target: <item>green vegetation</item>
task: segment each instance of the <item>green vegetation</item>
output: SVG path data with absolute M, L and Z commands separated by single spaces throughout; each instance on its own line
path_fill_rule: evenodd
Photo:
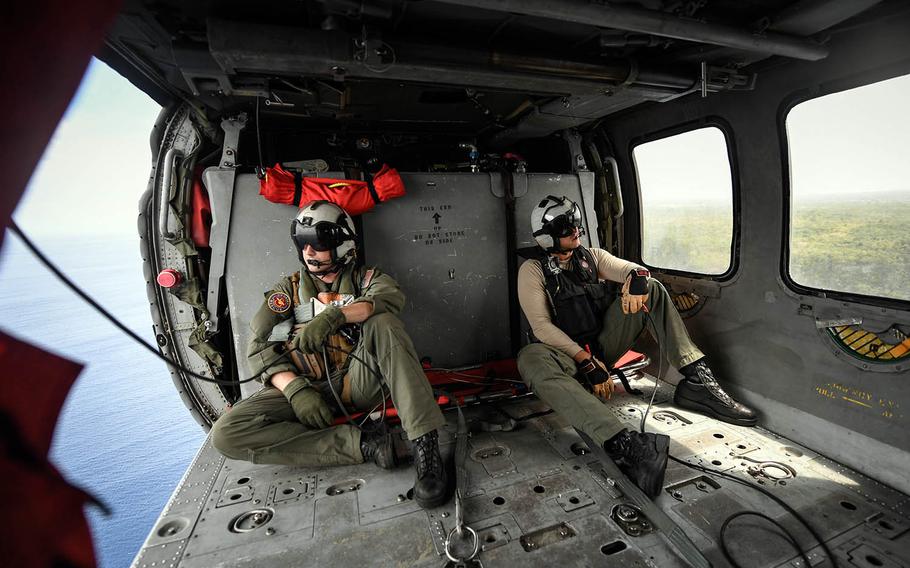
M 795 282 L 808 287 L 906 300 L 910 300 L 910 193 L 870 194 L 832 200 L 815 199 L 795 202 L 792 213 L 790 260 L 790 275 Z M 719 274 L 726 271 L 730 261 L 731 223 L 729 209 L 718 207 L 664 206 L 648 211 L 644 221 L 643 260 L 654 266 L 708 274 Z M 780 237 L 774 229 L 764 237 L 776 244 Z
M 721 206 L 663 205 L 652 207 L 645 211 L 643 227 L 642 257 L 644 262 L 652 266 L 705 274 L 719 275 L 725 273 L 729 268 L 731 260 L 732 220 L 730 209 Z

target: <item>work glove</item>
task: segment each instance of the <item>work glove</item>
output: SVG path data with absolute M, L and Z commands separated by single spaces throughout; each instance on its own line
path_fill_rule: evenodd
M 650 275 L 649 271 L 645 269 L 633 269 L 629 274 L 626 279 L 621 292 L 622 309 L 624 314 L 635 314 L 642 310 L 649 311 L 646 305 L 649 296 L 648 291 L 648 278 Z
M 608 399 L 611 397 L 614 387 L 608 371 L 605 365 L 593 356 L 581 362 L 578 366 L 579 371 L 586 383 L 590 385 L 595 395 L 602 399 Z
M 298 420 L 303 424 L 311 428 L 320 429 L 326 428 L 333 423 L 334 417 L 330 409 L 317 390 L 310 386 L 308 382 L 298 376 L 284 388 L 283 393 L 288 400 Z
M 327 337 L 336 332 L 346 321 L 343 312 L 335 306 L 330 306 L 303 326 L 303 328 L 291 340 L 291 347 L 298 349 L 304 353 L 319 353 Z

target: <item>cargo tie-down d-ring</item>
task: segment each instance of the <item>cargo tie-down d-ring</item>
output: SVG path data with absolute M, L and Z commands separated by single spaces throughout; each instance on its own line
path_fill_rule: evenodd
M 448 560 L 445 564 L 445 568 L 483 568 L 481 561 L 477 558 L 480 548 L 479 538 L 475 530 L 465 524 L 464 517 L 463 492 L 467 485 L 467 474 L 465 467 L 469 434 L 460 404 L 457 408 L 458 414 L 458 427 L 456 435 L 455 464 L 456 478 L 455 497 L 455 526 L 448 534 L 445 540 L 444 549 Z M 473 543 L 467 547 L 471 554 L 463 555 L 457 554 L 452 547 L 459 543 Z

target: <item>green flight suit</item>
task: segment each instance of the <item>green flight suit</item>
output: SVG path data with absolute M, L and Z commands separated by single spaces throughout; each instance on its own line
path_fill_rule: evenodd
M 274 326 L 293 317 L 293 308 L 279 314 L 269 307 L 269 299 L 276 291 L 293 298 L 292 277 L 287 277 L 266 293 L 263 303 L 251 321 L 252 337 L 249 343 L 248 360 L 254 373 L 258 373 L 266 386 L 225 413 L 212 427 L 212 441 L 217 450 L 229 458 L 261 463 L 306 466 L 345 465 L 364 462 L 360 447 L 360 430 L 348 424 L 313 430 L 299 422 L 284 394 L 269 384 L 270 376 L 282 371 L 299 372 L 287 355 L 271 363 L 282 343 L 268 341 Z M 413 344 L 397 315 L 404 306 L 405 297 L 393 278 L 374 269 L 369 277 L 366 269 L 347 266 L 331 286 L 309 276 L 306 270 L 300 271 L 298 297 L 304 304 L 321 291 L 355 295 L 355 302 L 370 302 L 374 312 L 361 326 L 361 335 L 349 363 L 351 405 L 358 410 L 369 410 L 383 400 L 379 376 L 384 380 L 408 437 L 412 440 L 444 425 L 445 420 L 435 401 L 431 387 L 418 360 Z M 335 401 L 323 381 L 314 381 L 329 406 L 338 411 Z
M 621 422 L 576 380 L 577 366 L 573 358 L 562 351 L 542 343 L 531 343 L 519 352 L 517 363 L 522 379 L 539 398 L 575 427 L 589 435 L 596 442 L 601 445 L 624 427 Z M 647 327 L 658 340 L 671 365 L 680 368 L 705 357 L 691 340 L 682 319 L 663 285 L 655 279 L 650 279 L 648 285 L 650 317 L 656 330 L 651 326 L 645 311 L 634 314 L 623 314 L 620 301 L 613 301 L 606 310 L 598 339 L 606 364 L 611 365 L 627 351 Z

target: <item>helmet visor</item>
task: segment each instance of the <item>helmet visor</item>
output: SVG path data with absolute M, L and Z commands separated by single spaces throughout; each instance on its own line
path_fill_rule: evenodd
M 558 215 L 552 219 L 545 222 L 545 226 L 549 231 L 550 235 L 556 238 L 560 238 L 567 237 L 574 234 L 576 230 L 582 225 L 581 211 L 577 204 L 573 204 L 572 209 L 565 213 Z M 548 216 L 545 212 L 544 219 Z
M 353 240 L 353 238 L 345 228 L 337 224 L 323 221 L 312 225 L 307 225 L 297 224 L 295 228 L 294 240 L 299 249 L 302 250 L 309 244 L 314 250 L 322 252 L 335 249 L 346 241 Z

